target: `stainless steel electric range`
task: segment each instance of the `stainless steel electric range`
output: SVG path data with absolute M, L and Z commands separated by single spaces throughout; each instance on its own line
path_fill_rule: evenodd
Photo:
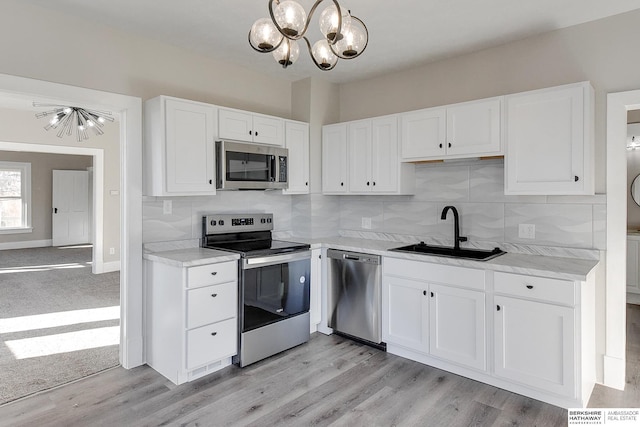
M 242 367 L 308 341 L 310 334 L 309 302 L 310 298 L 310 245 L 272 239 L 273 214 L 211 214 L 203 217 L 202 247 L 236 252 L 240 254 L 238 275 L 239 279 L 239 326 L 238 353 L 233 362 Z

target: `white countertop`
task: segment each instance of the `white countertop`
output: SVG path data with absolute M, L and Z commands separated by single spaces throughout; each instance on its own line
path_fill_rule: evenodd
M 313 249 L 322 247 L 361 252 L 390 257 L 415 260 L 434 263 L 489 270 L 562 279 L 584 281 L 600 261 L 594 259 L 568 258 L 516 253 L 507 253 L 487 261 L 481 261 L 455 258 L 389 251 L 389 249 L 408 245 L 408 243 L 394 241 L 363 239 L 343 237 L 333 237 L 318 239 L 309 239 L 291 238 L 290 240 L 311 244 Z
M 334 237 L 315 239 L 296 238 L 285 239 L 292 241 L 310 244 L 312 249 L 319 248 L 329 248 L 374 254 L 389 257 L 488 270 L 553 278 L 571 280 L 584 281 L 600 261 L 592 259 L 572 258 L 516 253 L 507 253 L 487 261 L 482 261 L 389 251 L 391 249 L 409 244 L 395 241 L 365 239 L 346 237 Z M 144 253 L 144 259 L 160 262 L 178 267 L 188 267 L 228 261 L 234 261 L 239 259 L 239 254 L 217 250 L 201 248 L 187 248 L 158 252 Z
M 142 258 L 152 261 L 160 262 L 166 264 L 178 267 L 190 267 L 228 261 L 236 261 L 240 258 L 239 254 L 217 250 L 202 248 L 188 248 L 186 249 L 179 249 L 159 252 L 145 253 Z

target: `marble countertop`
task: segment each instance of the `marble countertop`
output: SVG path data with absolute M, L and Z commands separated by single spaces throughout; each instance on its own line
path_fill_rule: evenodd
M 487 261 L 482 261 L 417 254 L 389 251 L 390 249 L 407 245 L 407 243 L 394 241 L 362 239 L 347 237 L 331 237 L 333 238 L 311 239 L 291 238 L 290 240 L 311 244 L 312 249 L 321 247 L 362 252 L 390 257 L 465 267 L 561 279 L 585 281 L 600 261 L 591 259 L 554 257 L 550 256 L 515 253 L 507 253 Z
M 239 255 L 235 253 L 203 248 L 185 248 L 159 252 L 151 252 L 143 254 L 143 258 L 147 260 L 158 262 L 178 267 L 190 267 L 214 263 L 229 261 L 238 261 Z

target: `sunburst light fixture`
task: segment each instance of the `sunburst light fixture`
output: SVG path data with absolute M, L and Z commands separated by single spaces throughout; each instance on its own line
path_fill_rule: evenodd
M 316 0 L 307 17 L 304 7 L 294 0 L 269 0 L 268 6 L 270 17 L 258 19 L 252 26 L 248 36 L 249 43 L 254 50 L 263 53 L 272 53 L 276 61 L 285 68 L 295 63 L 299 55 L 298 41 L 303 39 L 306 44 L 312 60 L 319 69 L 326 71 L 333 69 L 336 65 L 339 59 L 352 59 L 361 55 L 367 47 L 368 41 L 368 31 L 363 21 L 352 15 L 350 11 L 343 7 L 335 0 L 330 1 L 331 5 L 322 11 L 319 18 L 320 33 L 324 36 L 312 46 L 305 34 L 309 27 L 313 14 L 324 0 Z
M 53 109 L 35 114 L 36 118 L 50 117 L 49 123 L 44 126 L 45 130 L 58 129 L 57 136 L 61 138 L 65 135 L 71 136 L 75 128 L 77 141 L 82 142 L 90 137 L 87 129 L 91 129 L 97 135 L 101 135 L 105 132 L 101 129 L 106 121 L 113 122 L 114 118 L 111 116 L 111 112 L 76 107 L 51 104 L 44 104 L 34 102 L 33 107 L 49 107 Z

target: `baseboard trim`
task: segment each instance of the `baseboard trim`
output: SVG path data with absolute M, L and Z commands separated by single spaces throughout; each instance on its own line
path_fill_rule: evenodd
M 102 271 L 104 273 L 119 271 L 120 271 L 121 267 L 121 265 L 120 261 L 113 261 L 111 262 L 105 262 L 101 265 L 103 266 Z
M 625 386 L 625 366 L 626 364 L 624 359 L 622 359 L 604 355 L 604 385 L 613 388 L 620 390 L 624 390 Z
M 16 242 L 12 242 L 0 243 L 0 250 L 23 249 L 27 248 L 52 247 L 52 239 L 47 240 L 32 240 Z

